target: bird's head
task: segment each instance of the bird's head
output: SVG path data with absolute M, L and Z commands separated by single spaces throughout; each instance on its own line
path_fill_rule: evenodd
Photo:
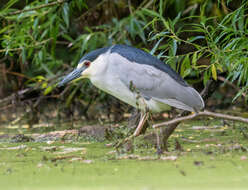
M 89 53 L 82 57 L 77 66 L 72 72 L 65 76 L 61 82 L 59 82 L 58 87 L 60 87 L 68 83 L 73 80 L 80 78 L 87 78 L 91 72 L 91 70 L 93 70 L 96 68 L 93 68 L 98 57 L 103 54 L 106 53 L 109 48 L 107 47 L 108 48 L 103 48 L 95 50 Z
M 91 65 L 91 61 L 87 60 L 84 61 L 79 63 L 76 69 L 75 68 L 72 72 L 65 76 L 61 82 L 59 82 L 58 86 L 60 87 L 72 81 L 73 80 L 77 79 L 81 77 L 86 76 L 85 74 L 84 76 L 84 71 L 85 73 L 90 66 Z

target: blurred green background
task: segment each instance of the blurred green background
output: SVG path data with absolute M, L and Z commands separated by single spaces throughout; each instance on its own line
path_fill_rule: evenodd
M 210 103 L 206 106 L 225 108 L 233 103 L 238 104 L 241 98 L 241 107 L 247 108 L 248 68 L 248 26 L 247 12 L 248 2 L 244 0 L 190 0 L 186 1 L 176 0 L 104 0 L 100 1 L 94 0 L 89 1 L 85 0 L 40 0 L 2 0 L 0 6 L 0 98 L 4 99 L 14 93 L 21 93 L 28 88 L 28 92 L 20 97 L 22 104 L 29 105 L 33 112 L 45 101 L 64 103 L 59 109 L 71 112 L 79 110 L 80 114 L 87 118 L 93 118 L 88 113 L 90 108 L 100 102 L 101 106 L 96 106 L 96 110 L 104 110 L 110 113 L 122 109 L 123 105 L 111 97 L 96 89 L 87 81 L 78 81 L 62 90 L 56 89 L 56 84 L 62 76 L 76 66 L 79 59 L 86 53 L 97 48 L 119 43 L 131 45 L 142 49 L 158 57 L 175 70 L 189 83 L 195 87 L 198 91 L 202 90 L 209 79 L 230 85 L 228 89 L 218 90 L 214 96 L 215 103 Z M 2 101 L 0 105 L 4 110 L 10 104 Z

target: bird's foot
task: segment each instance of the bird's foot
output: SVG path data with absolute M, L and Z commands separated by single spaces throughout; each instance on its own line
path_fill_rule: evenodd
M 115 147 L 117 150 L 117 152 L 119 147 L 120 147 L 135 137 L 139 136 L 145 123 L 148 118 L 148 113 L 144 113 L 141 117 L 141 118 L 138 125 L 136 129 L 132 135 L 119 142 L 115 145 Z
M 130 135 L 130 136 L 118 142 L 114 147 L 118 150 L 118 148 L 119 148 L 126 143 L 131 140 L 135 137 L 134 135 Z
M 157 147 L 157 149 L 156 153 L 158 156 L 159 157 L 163 154 L 163 150 L 159 147 Z

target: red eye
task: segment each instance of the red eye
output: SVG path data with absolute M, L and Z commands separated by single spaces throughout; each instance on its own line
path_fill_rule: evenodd
M 87 61 L 83 64 L 88 67 L 89 65 L 90 67 L 91 62 L 89 61 Z

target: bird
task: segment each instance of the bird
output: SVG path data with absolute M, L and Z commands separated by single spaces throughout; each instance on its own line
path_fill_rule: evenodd
M 127 45 L 118 44 L 101 48 L 92 51 L 83 56 L 74 70 L 63 78 L 57 85 L 60 87 L 78 78 L 88 78 L 94 86 L 128 104 L 140 110 L 141 114 L 140 120 L 132 136 L 134 137 L 139 135 L 144 125 L 148 118 L 149 113 L 167 111 L 172 107 L 193 112 L 198 112 L 204 109 L 204 102 L 200 94 L 193 88 L 176 72 L 167 64 L 166 64 L 156 57 L 140 49 Z

